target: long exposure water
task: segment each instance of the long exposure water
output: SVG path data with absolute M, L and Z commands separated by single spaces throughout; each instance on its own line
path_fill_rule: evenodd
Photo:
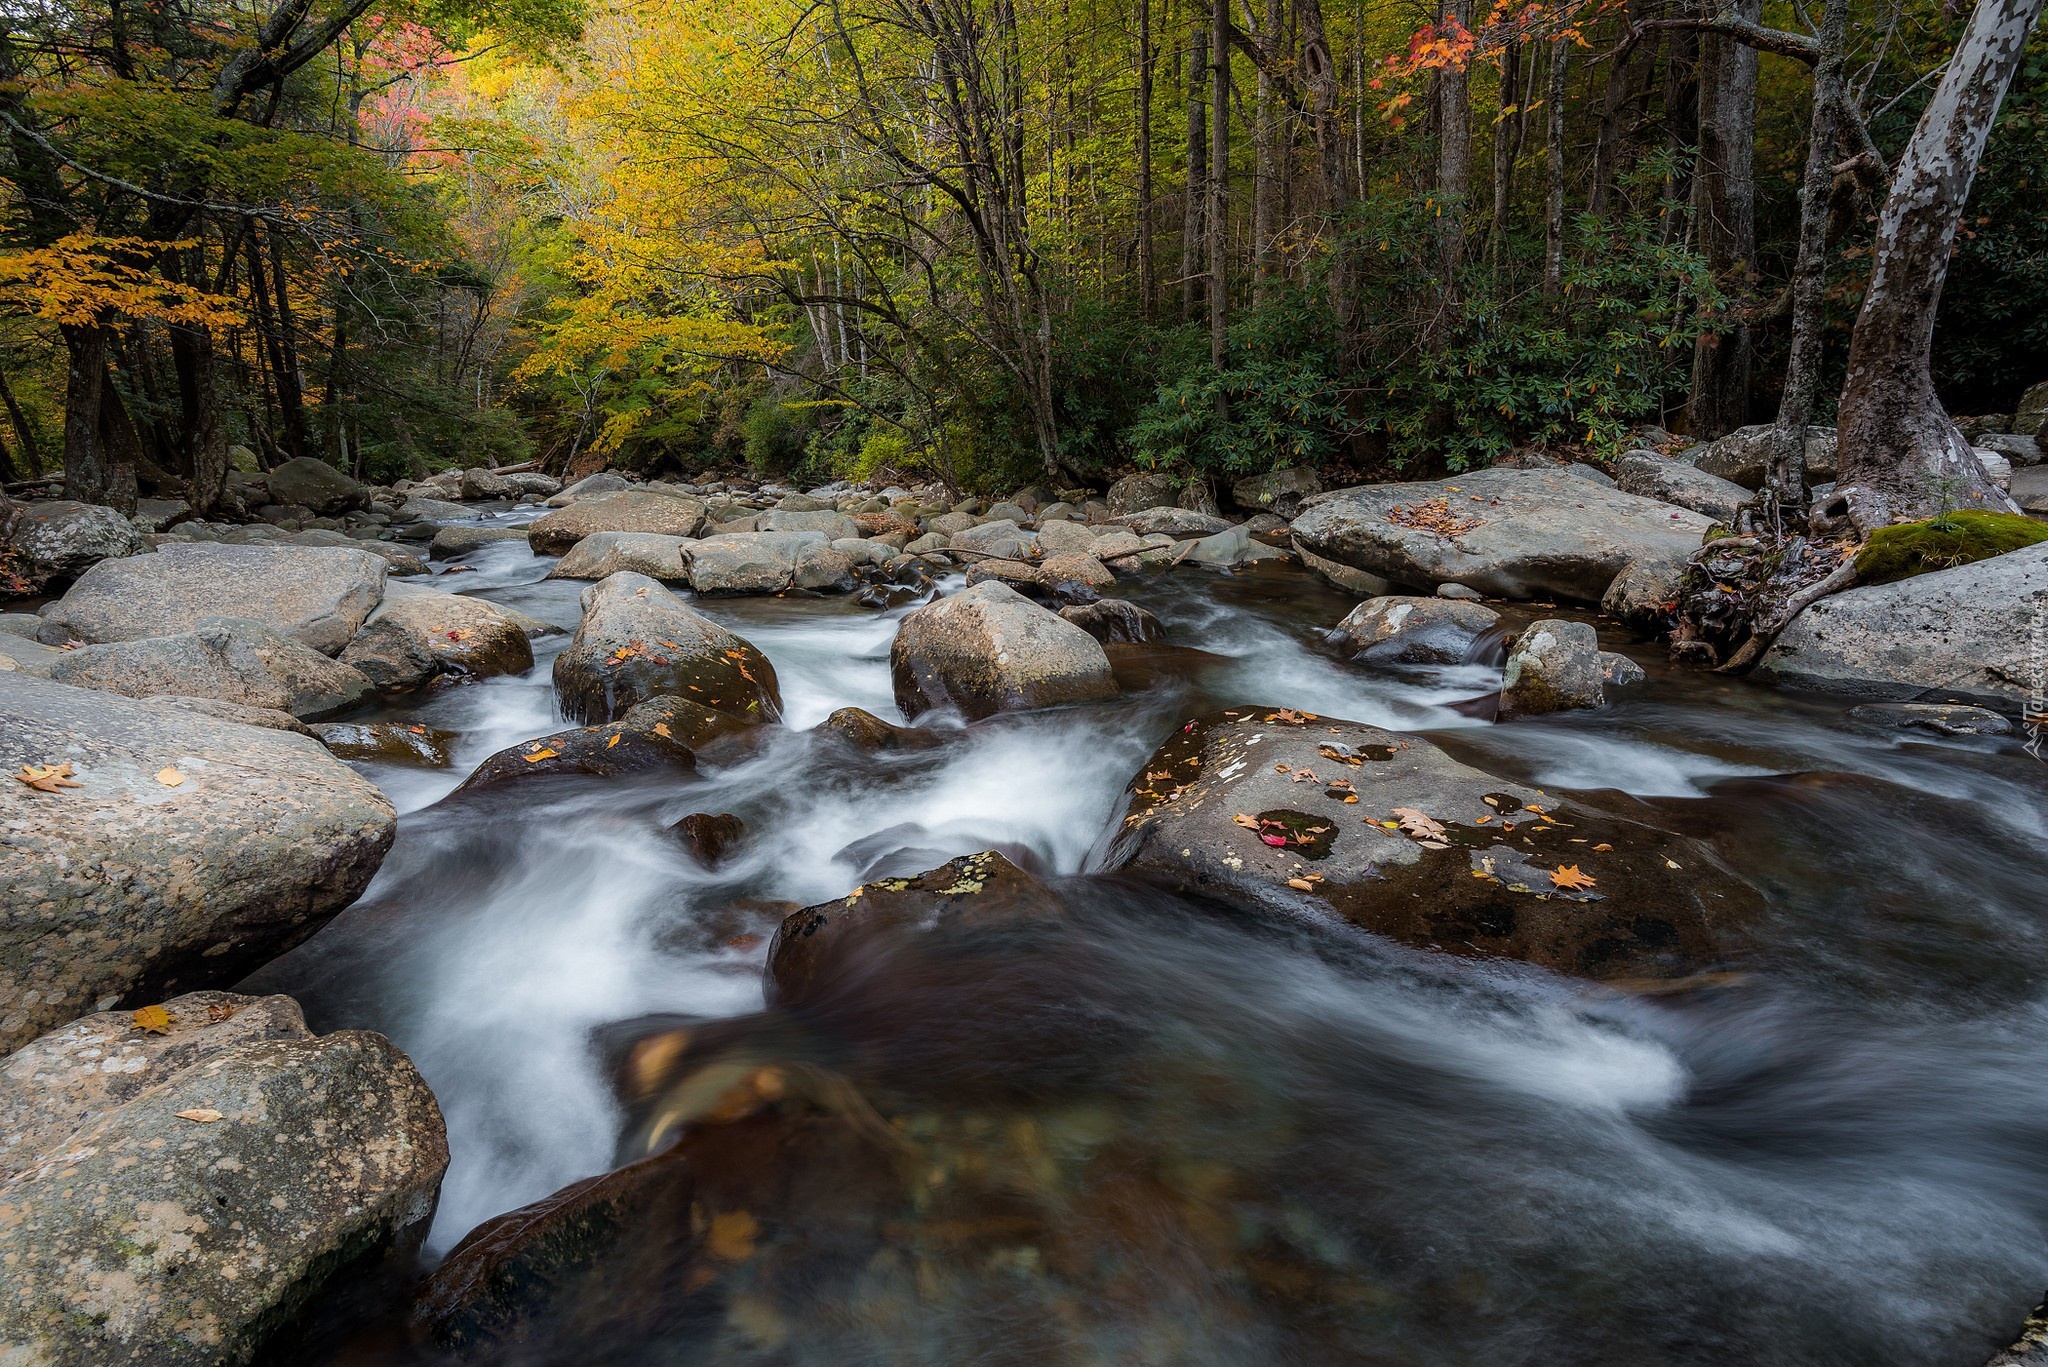
M 613 1092 L 605 1029 L 646 1016 L 758 1020 L 767 941 L 787 911 L 987 848 L 1054 882 L 1071 914 L 1056 928 L 893 984 L 887 1014 L 814 1014 L 799 1048 L 861 1060 L 965 1172 L 1016 1169 L 1040 1222 L 1012 1256 L 785 1280 L 749 1321 L 738 1299 L 717 1324 L 636 1313 L 615 1337 L 486 1353 L 504 1362 L 1982 1363 L 2048 1285 L 2047 771 L 2008 740 L 1941 738 L 1861 726 L 1842 703 L 1676 672 L 1622 638 L 1651 676 L 1603 712 L 1494 726 L 1472 716 L 1498 670 L 1367 671 L 1324 654 L 1320 636 L 1353 601 L 1285 569 L 1240 577 L 1184 569 L 1118 585 L 1200 652 L 1114 704 L 960 722 L 928 716 L 931 748 L 858 756 L 808 729 L 844 705 L 896 722 L 886 656 L 901 612 L 796 596 L 697 603 L 769 654 L 785 693 L 786 725 L 692 777 L 552 779 L 448 798 L 487 754 L 559 728 L 549 668 L 568 635 L 540 639 L 529 675 L 448 686 L 390 713 L 460 733 L 452 769 L 364 765 L 402 812 L 398 842 L 361 902 L 247 986 L 299 996 L 314 1027 L 381 1030 L 415 1061 L 444 1107 L 453 1157 L 421 1269 L 481 1222 L 616 1165 L 629 1118 Z M 1233 703 L 1283 706 L 1425 734 L 1468 763 L 1699 838 L 1766 896 L 1757 949 L 1738 978 L 1700 991 L 1631 997 L 1527 969 L 1418 955 L 1344 927 L 1264 924 L 1090 872 L 1129 778 L 1186 717 Z M 435 581 L 574 629 L 581 583 L 542 580 L 550 563 L 510 542 Z M 666 828 L 690 812 L 736 813 L 745 840 L 714 872 L 692 860 Z M 391 1329 L 388 1305 L 331 1360 L 369 1364 L 440 1360 Z M 1171 1236 L 1129 1233 L 1154 1208 L 1178 1211 Z M 1159 1192 L 1106 1181 L 1141 1170 Z

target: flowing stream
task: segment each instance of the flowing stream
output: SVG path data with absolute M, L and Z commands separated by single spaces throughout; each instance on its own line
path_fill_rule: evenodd
M 460 733 L 451 770 L 364 766 L 402 812 L 397 844 L 362 901 L 247 986 L 297 995 L 315 1028 L 381 1030 L 416 1062 L 445 1109 L 453 1159 L 421 1260 L 428 1267 L 480 1222 L 615 1166 L 625 1122 L 598 1043 L 605 1026 L 645 1016 L 740 1017 L 760 1010 L 767 941 L 787 910 L 988 848 L 1059 884 L 1075 913 L 1067 929 L 900 1002 L 894 1059 L 934 1115 L 998 1109 L 1078 1145 L 1113 1129 L 1178 1173 L 1215 1172 L 1238 1246 L 1283 1245 L 1329 1275 L 1306 1288 L 1173 1239 L 1130 1265 L 963 1264 L 917 1284 L 914 1311 L 882 1310 L 821 1282 L 796 1320 L 712 1354 L 669 1324 L 588 1348 L 584 1362 L 1982 1363 L 2048 1285 L 2048 878 L 2048 771 L 2008 740 L 1942 739 L 1857 725 L 1842 705 L 1674 671 L 1620 637 L 1651 677 L 1601 713 L 1492 726 L 1468 715 L 1498 671 L 1376 672 L 1336 663 L 1319 642 L 1352 602 L 1293 570 L 1238 576 L 1180 570 L 1118 585 L 1211 659 L 1110 705 L 999 717 L 970 727 L 927 717 L 942 744 L 852 760 L 805 731 L 844 705 L 894 721 L 887 654 L 899 616 L 832 598 L 714 600 L 697 605 L 765 650 L 781 678 L 788 724 L 738 759 L 695 776 L 512 784 L 490 802 L 441 801 L 489 753 L 559 728 L 549 670 L 567 635 L 538 640 L 531 674 L 449 686 L 388 713 Z M 1690 994 L 1623 996 L 1529 970 L 1420 956 L 1340 927 L 1275 927 L 1198 911 L 1091 868 L 1128 779 L 1184 718 L 1236 702 L 1282 706 L 1427 734 L 1462 760 L 1701 838 L 1768 897 L 1759 950 L 1737 982 Z M 541 580 L 550 563 L 509 542 L 472 556 L 473 571 L 434 580 L 574 629 L 581 583 Z M 666 829 L 698 811 L 738 814 L 747 834 L 733 859 L 707 872 Z M 333 1360 L 364 1364 L 439 1361 L 390 1332 L 361 1332 Z M 966 1126 L 958 1143 L 999 1164 L 1012 1140 Z M 489 1361 L 578 1361 L 510 1351 Z

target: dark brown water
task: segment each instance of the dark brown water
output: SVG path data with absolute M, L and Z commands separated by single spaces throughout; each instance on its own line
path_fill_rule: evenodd
M 767 1063 L 887 1132 L 732 1127 L 710 1140 L 739 1191 L 769 1193 L 742 1267 L 700 1287 L 673 1266 L 690 1213 L 660 1207 L 549 1323 L 473 1360 L 513 1363 L 1982 1363 L 2048 1285 L 2047 771 L 2009 741 L 1936 741 L 1851 724 L 1844 704 L 1672 672 L 1641 648 L 1651 680 L 1600 714 L 1488 727 L 1457 708 L 1489 691 L 1489 669 L 1367 673 L 1323 655 L 1319 635 L 1353 604 L 1295 572 L 1237 578 L 1180 570 L 1118 588 L 1161 614 L 1174 641 L 1222 657 L 1109 706 L 932 726 L 941 745 L 855 761 L 803 732 L 836 707 L 857 704 L 893 721 L 885 659 L 896 620 L 837 600 L 737 600 L 700 605 L 766 650 L 783 682 L 790 725 L 746 757 L 685 780 L 518 785 L 487 802 L 439 801 L 487 753 L 557 726 L 545 656 L 531 676 L 448 689 L 406 713 L 465 736 L 455 771 L 373 771 L 405 812 L 397 845 L 363 902 L 253 982 L 300 996 L 315 1027 L 383 1030 L 418 1063 L 446 1110 L 454 1160 L 420 1265 L 338 1287 L 299 1358 L 366 1364 L 445 1361 L 405 1332 L 403 1290 L 478 1223 L 639 1155 L 608 1067 L 625 1023 L 656 1016 L 698 1021 L 706 1065 Z M 1576 791 L 1703 840 L 1768 896 L 1760 950 L 1738 981 L 1681 996 L 1625 997 L 1528 970 L 1419 956 L 1338 926 L 1285 925 L 1182 902 L 1088 869 L 1128 777 L 1186 716 L 1236 702 L 1285 706 L 1427 734 L 1466 761 L 1553 790 Z M 1030 934 L 965 939 L 877 969 L 854 996 L 808 1012 L 762 1012 L 761 959 L 782 909 L 993 847 L 1050 878 L 1068 914 Z M 579 585 L 535 583 L 546 562 L 495 546 L 455 586 L 573 626 Z M 694 810 L 739 814 L 749 834 L 716 874 L 688 859 L 665 828 Z

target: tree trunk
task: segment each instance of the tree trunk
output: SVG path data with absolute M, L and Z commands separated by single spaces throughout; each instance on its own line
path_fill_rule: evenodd
M 2020 62 L 2028 34 L 2042 12 L 2044 0 L 1979 0 L 1946 72 L 1899 161 L 1875 234 L 1872 275 L 1854 331 L 1838 422 L 1838 491 L 1821 513 L 1821 524 L 1839 526 L 1845 519 L 1864 533 L 1902 517 L 1922 517 L 1954 506 L 2008 508 L 2013 504 L 1992 485 L 1936 395 L 1929 367 L 1937 311 L 1958 223 L 2002 99 Z
M 14 432 L 29 474 L 38 473 L 42 467 L 41 452 L 33 429 L 6 380 L 4 370 L 0 370 L 0 404 L 4 404 L 9 423 Z
M 1708 318 L 1696 343 L 1687 424 L 1690 435 L 1710 440 L 1743 425 L 1748 421 L 1751 354 L 1749 315 L 1755 287 L 1754 140 L 1757 52 L 1731 36 L 1709 33 L 1701 38 L 1699 159 L 1695 174 L 1695 201 L 1699 247 L 1725 298 L 1720 310 Z M 1754 24 L 1760 17 L 1760 0 L 1733 0 L 1733 17 Z
M 1641 43 L 1625 35 L 1633 34 L 1635 25 L 1648 17 L 1646 0 L 1631 0 L 1622 21 L 1624 35 L 1610 64 L 1596 141 L 1588 199 L 1589 210 L 1597 215 L 1607 210 L 1624 162 L 1624 147 L 1628 139 L 1636 60 Z
M 1253 299 L 1255 306 L 1266 302 L 1275 273 L 1274 256 L 1280 214 L 1281 182 L 1278 166 L 1284 149 L 1278 110 L 1280 105 L 1268 63 L 1261 62 L 1258 69 L 1254 126 Z M 1280 54 L 1284 19 L 1281 0 L 1266 0 L 1261 42 L 1268 54 Z
M 67 499 L 110 506 L 125 514 L 133 514 L 137 492 L 131 447 L 121 447 L 108 441 L 109 407 L 122 408 L 109 378 L 107 354 L 108 329 L 95 325 L 61 324 L 67 355 L 65 414 L 64 488 Z
M 1156 308 L 1156 272 L 1153 260 L 1153 185 L 1151 127 L 1151 112 L 1155 55 L 1151 35 L 1151 0 L 1138 0 L 1138 83 L 1136 133 L 1137 182 L 1136 266 L 1141 317 L 1148 323 L 1153 320 Z
M 1212 364 L 1221 370 L 1226 357 L 1229 308 L 1227 260 L 1227 181 L 1229 166 L 1230 24 L 1228 0 L 1212 0 L 1209 43 L 1212 78 L 1208 208 L 1206 220 L 1209 318 Z
M 1205 19 L 1196 23 L 1191 40 L 1186 130 L 1187 165 L 1183 212 L 1181 273 L 1183 318 L 1191 323 L 1200 317 L 1206 296 L 1202 262 L 1206 246 L 1205 209 L 1209 192 L 1207 163 L 1208 71 L 1208 33 Z
M 1361 335 L 1353 290 L 1355 244 L 1346 222 L 1352 195 L 1349 138 L 1343 115 L 1339 68 L 1330 46 L 1320 0 L 1297 0 L 1297 13 L 1301 26 L 1301 67 L 1308 91 L 1311 123 L 1325 213 L 1332 240 L 1329 261 L 1328 294 L 1338 352 L 1339 374 L 1347 378 L 1357 374 L 1363 363 Z
M 1445 289 L 1453 293 L 1465 250 L 1464 217 L 1471 179 L 1471 147 L 1469 71 L 1463 64 L 1443 67 L 1437 74 L 1437 122 L 1439 135 L 1437 189 L 1439 196 L 1439 241 Z M 1443 0 L 1439 23 L 1445 27 L 1466 28 L 1470 15 L 1470 0 Z
M 1492 150 L 1493 204 L 1488 239 L 1488 252 L 1496 266 L 1504 249 L 1513 188 L 1515 164 L 1518 159 L 1525 112 L 1520 105 L 1522 42 L 1510 35 L 1501 54 L 1498 100 L 1498 116 L 1494 125 Z
M 1542 292 L 1545 299 L 1558 300 L 1563 291 L 1562 271 L 1565 223 L 1565 104 L 1567 89 L 1569 40 L 1558 37 L 1550 45 L 1546 106 L 1546 177 L 1545 250 Z
M 1662 119 L 1666 151 L 1670 154 L 1672 169 L 1663 188 L 1662 199 L 1668 205 L 1687 205 L 1693 198 L 1694 150 L 1698 142 L 1699 89 L 1698 82 L 1699 34 L 1694 31 L 1675 29 L 1670 32 L 1662 93 Z M 1660 238 L 1666 246 L 1684 237 L 1685 215 L 1681 210 L 1666 210 L 1660 229 Z M 1674 0 L 1680 18 L 1688 8 L 1685 0 Z
M 1767 472 L 1767 483 L 1780 508 L 1802 513 L 1807 506 L 1805 448 L 1822 354 L 1823 309 L 1827 268 L 1826 243 L 1831 210 L 1836 132 L 1843 82 L 1848 0 L 1829 0 L 1821 29 L 1822 54 L 1815 71 L 1810 145 L 1802 184 L 1801 213 L 1793 280 L 1791 342 Z

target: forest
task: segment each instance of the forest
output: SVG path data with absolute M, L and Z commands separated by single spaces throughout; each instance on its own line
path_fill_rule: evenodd
M 958 491 L 1101 480 L 1132 466 L 1215 480 L 1303 464 L 1365 477 L 1456 472 L 1532 447 L 1610 455 L 1661 430 L 1703 440 L 1778 416 L 1791 354 L 1805 202 L 1814 198 L 1811 421 L 1831 424 L 1892 170 L 1969 19 L 1968 9 L 1907 0 L 1848 5 L 1831 30 L 1800 5 L 1652 0 L 1473 5 L 1257 0 L 1200 8 L 1175 0 L 659 0 L 589 8 L 578 0 L 449 0 L 384 10 L 292 0 L 253 27 L 231 6 L 112 3 L 21 6 L 0 37 L 8 173 L 0 268 L 0 483 L 66 468 L 73 496 L 125 506 L 139 490 L 211 509 L 232 459 L 258 469 L 310 454 L 374 483 L 475 464 L 657 472 L 744 465 L 759 475 L 936 478 Z M 2010 413 L 2048 348 L 2048 43 L 2036 32 L 2012 77 L 1956 235 L 1931 361 L 1950 414 Z

